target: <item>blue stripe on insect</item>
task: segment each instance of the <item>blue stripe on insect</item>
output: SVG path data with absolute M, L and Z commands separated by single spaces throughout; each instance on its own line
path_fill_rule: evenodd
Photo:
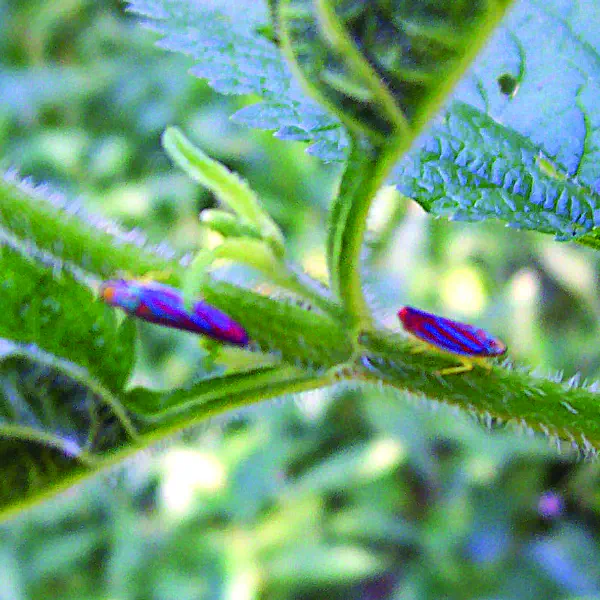
M 145 282 L 133 280 L 110 280 L 102 283 L 100 287 L 100 296 L 109 305 L 119 307 L 128 314 L 150 322 L 207 336 L 220 341 L 245 347 L 249 341 L 248 334 L 242 326 L 226 314 L 200 299 L 194 304 L 191 313 L 185 310 L 182 294 L 179 290 L 156 282 Z
M 474 340 L 468 337 L 456 326 L 457 322 L 452 322 L 451 326 L 441 317 L 438 316 L 434 327 L 430 325 L 426 325 L 427 328 L 432 328 L 439 340 L 450 346 L 456 347 L 455 353 L 465 353 L 476 354 L 481 351 L 481 344 L 479 340 Z M 457 325 L 465 326 L 470 328 L 472 326 L 460 324 Z M 468 352 L 464 351 L 468 348 Z
M 440 331 L 437 326 L 433 326 L 430 324 L 423 324 L 420 333 L 422 335 L 414 335 L 433 345 L 444 347 L 447 350 L 459 354 L 464 354 L 463 347 L 458 345 L 454 340 L 451 332 L 444 331 L 443 329 Z
M 462 366 L 444 369 L 439 374 L 457 373 L 472 369 L 475 362 L 486 368 L 490 368 L 483 359 L 504 354 L 507 349 L 505 344 L 485 331 L 472 325 L 466 324 L 441 317 L 406 305 L 397 313 L 405 330 L 422 341 L 432 346 L 437 350 L 460 356 Z

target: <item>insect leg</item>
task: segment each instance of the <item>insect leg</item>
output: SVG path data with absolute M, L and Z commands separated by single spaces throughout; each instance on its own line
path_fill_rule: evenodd
M 441 375 L 455 374 L 465 372 L 471 371 L 474 367 L 476 365 L 491 373 L 492 365 L 483 357 L 460 357 L 461 365 L 442 369 L 436 372 L 436 374 Z
M 436 375 L 446 375 L 457 374 L 470 371 L 474 368 L 474 363 L 472 360 L 465 358 L 461 358 L 461 365 L 446 368 L 436 371 Z

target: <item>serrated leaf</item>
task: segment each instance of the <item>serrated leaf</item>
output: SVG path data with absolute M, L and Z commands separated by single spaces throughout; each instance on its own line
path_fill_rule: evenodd
M 445 117 L 396 168 L 391 180 L 433 213 L 469 220 L 499 218 L 514 226 L 553 233 L 559 239 L 580 238 L 582 242 L 598 246 L 598 234 L 589 232 L 598 224 L 598 195 L 600 191 L 600 107 L 597 101 L 600 90 L 598 85 L 600 42 L 597 32 L 600 21 L 599 7 L 595 2 L 551 0 L 547 2 L 519 2 L 476 63 L 472 73 L 459 87 L 455 98 L 469 103 L 471 108 L 460 102 L 453 103 Z M 503 93 L 501 82 L 511 80 L 514 88 L 511 94 Z M 416 177 L 424 177 L 423 187 L 416 182 Z M 479 136 L 477 130 L 481 125 L 485 133 Z
M 597 101 L 600 90 L 598 82 L 600 43 L 600 5 L 593 0 L 520 1 L 508 15 L 502 27 L 476 62 L 472 74 L 459 89 L 457 98 L 487 112 L 491 117 L 527 137 L 571 176 L 576 176 L 598 192 L 600 183 L 600 163 L 597 159 L 600 142 L 600 107 Z M 512 95 L 503 94 L 499 80 L 503 75 L 512 77 L 517 87 Z
M 251 2 L 233 3 L 225 1 L 212 2 L 180 0 L 166 2 L 159 0 L 134 0 L 128 3 L 129 10 L 147 18 L 145 24 L 164 36 L 158 44 L 163 48 L 189 55 L 200 61 L 192 70 L 193 74 L 206 79 L 213 88 L 224 93 L 270 95 L 274 98 L 279 94 L 285 93 L 288 87 L 282 72 L 285 68 L 275 46 L 258 32 L 258 28 L 267 22 L 266 6 L 261 2 Z
M 304 132 L 306 139 L 323 144 L 327 147 L 327 156 L 341 158 L 340 148 L 345 145 L 339 123 L 306 96 L 292 77 L 290 71 L 277 46 L 263 36 L 259 29 L 268 22 L 266 3 L 253 0 L 243 0 L 239 2 L 194 2 L 190 0 L 151 1 L 134 0 L 128 3 L 130 10 L 146 18 L 145 24 L 164 36 L 158 44 L 164 48 L 191 56 L 199 62 L 190 70 L 193 75 L 205 79 L 216 91 L 229 94 L 252 94 L 261 98 L 263 102 L 244 108 L 232 117 L 235 121 L 263 129 L 273 130 L 284 139 L 290 126 L 297 132 Z
M 510 226 L 553 234 L 560 240 L 573 239 L 587 234 L 600 225 L 600 196 L 582 182 L 556 166 L 527 138 L 500 124 L 473 107 L 456 102 L 442 124 L 434 128 L 424 147 L 399 164 L 393 175 L 401 193 L 418 201 L 427 211 L 440 216 L 449 216 L 455 219 L 475 221 L 494 218 L 506 221 Z
M 600 106 L 598 102 L 598 37 L 596 33 L 600 17 L 597 3 L 582 0 L 538 2 L 521 0 L 513 9 L 456 93 L 456 97 L 486 112 L 502 126 L 515 130 L 530 140 L 528 152 L 535 148 L 581 189 L 566 196 L 585 197 L 580 211 L 576 205 L 565 214 L 564 204 L 556 203 L 556 213 L 517 198 L 517 208 L 513 211 L 510 199 L 499 209 L 490 198 L 511 196 L 502 190 L 489 191 L 478 179 L 468 178 L 461 183 L 461 178 L 437 164 L 438 158 L 425 150 L 426 157 L 418 156 L 434 139 L 429 136 L 396 170 L 390 182 L 400 184 L 399 189 L 410 190 L 420 165 L 450 177 L 453 192 L 460 183 L 468 199 L 462 203 L 479 204 L 475 209 L 465 211 L 458 200 L 439 202 L 434 206 L 421 189 L 414 198 L 434 213 L 471 219 L 502 218 L 514 225 L 551 232 L 563 239 L 581 236 L 593 245 L 599 245 L 595 237 L 586 236 L 596 206 L 595 199 L 588 191 L 598 194 L 600 183 Z M 346 144 L 340 136 L 338 123 L 305 98 L 290 79 L 290 74 L 274 44 L 265 41 L 257 31 L 257 24 L 266 23 L 266 9 L 248 0 L 238 15 L 251 8 L 253 17 L 242 24 L 237 23 L 235 12 L 223 2 L 193 13 L 189 0 L 170 1 L 168 9 L 158 0 L 152 3 L 132 2 L 131 9 L 154 19 L 154 26 L 165 35 L 164 42 L 170 49 L 184 51 L 201 60 L 207 76 L 229 71 L 229 79 L 244 78 L 238 71 L 256 73 L 256 63 L 245 58 L 232 39 L 237 27 L 242 27 L 248 44 L 271 48 L 267 54 L 271 66 L 269 81 L 244 84 L 236 93 L 249 88 L 265 101 L 245 108 L 237 115 L 238 120 L 250 126 L 277 130 L 280 138 L 314 142 L 309 153 L 329 161 L 342 159 Z M 467 147 L 473 143 L 467 123 L 443 134 L 437 128 L 434 134 L 442 137 L 452 135 L 455 143 Z M 211 28 L 210 21 L 228 19 L 235 27 Z M 512 80 L 515 89 L 510 94 L 502 93 L 502 80 Z M 184 40 L 175 34 L 183 23 L 188 27 Z M 481 157 L 489 168 L 496 157 L 492 154 Z M 523 174 L 529 166 L 525 162 L 515 166 Z M 457 115 L 451 108 L 445 121 L 450 122 Z M 505 128 L 498 134 L 513 137 Z M 486 151 L 478 146 L 473 151 Z M 510 174 L 505 181 L 510 185 Z

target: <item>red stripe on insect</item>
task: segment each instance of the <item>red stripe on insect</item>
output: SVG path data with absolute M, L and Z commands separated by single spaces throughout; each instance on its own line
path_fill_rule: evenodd
M 456 373 L 472 369 L 476 359 L 498 356 L 504 354 L 508 348 L 504 343 L 481 328 L 449 319 L 408 306 L 404 306 L 397 314 L 405 330 L 413 336 L 437 350 L 458 356 L 463 366 L 441 370 L 440 374 Z M 490 368 L 485 362 L 477 362 L 483 366 Z

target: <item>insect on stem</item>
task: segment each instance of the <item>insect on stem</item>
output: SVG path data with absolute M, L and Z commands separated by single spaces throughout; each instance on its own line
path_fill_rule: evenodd
M 177 289 L 152 281 L 126 280 L 125 279 L 104 281 L 100 287 L 100 296 L 107 304 L 120 308 L 128 314 L 152 323 L 204 335 L 216 340 L 239 346 L 248 346 L 249 336 L 241 325 L 222 311 L 201 300 L 197 301 L 190 312 L 185 310 L 182 293 Z
M 490 371 L 491 367 L 485 359 L 504 354 L 508 347 L 500 340 L 494 337 L 484 330 L 475 326 L 455 321 L 405 305 L 398 313 L 398 316 L 405 330 L 426 345 L 438 352 L 447 353 L 457 358 L 461 364 L 457 366 L 445 368 L 437 371 L 437 375 L 445 375 L 456 374 L 472 370 L 476 364 Z M 420 352 L 423 348 L 417 348 L 414 352 Z

